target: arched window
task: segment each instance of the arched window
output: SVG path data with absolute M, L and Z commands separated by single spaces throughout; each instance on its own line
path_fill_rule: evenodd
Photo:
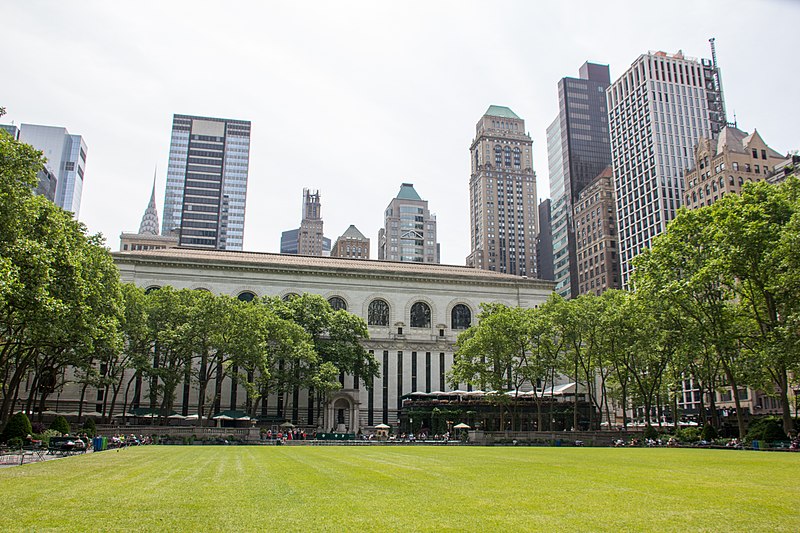
M 515 148 L 514 151 L 514 166 L 518 169 L 521 165 L 521 152 L 519 148 Z
M 158 286 L 151 286 L 147 288 L 144 290 L 145 294 L 149 294 L 160 289 L 160 287 Z
M 283 301 L 288 301 L 293 299 L 299 297 L 299 295 L 295 293 L 289 293 L 285 295 L 282 298 Z
M 334 296 L 330 298 L 329 297 L 328 301 L 334 311 L 343 310 L 347 311 L 347 305 L 344 299 L 338 296 Z
M 505 157 L 505 166 L 511 166 L 511 151 L 510 147 L 505 147 L 504 151 Z
M 256 296 L 253 292 L 249 291 L 244 291 L 238 295 L 237 299 L 244 302 L 249 302 L 253 301 L 256 297 Z
M 416 328 L 431 328 L 431 311 L 429 306 L 423 302 L 417 302 L 412 305 L 410 313 L 410 326 Z
M 471 325 L 471 310 L 465 304 L 459 304 L 454 306 L 451 313 L 451 327 L 453 330 L 468 329 Z
M 502 164 L 502 150 L 501 146 L 497 145 L 496 144 L 494 148 L 495 154 L 495 161 L 496 165 L 501 166 Z
M 377 299 L 370 302 L 368 309 L 368 325 L 383 326 L 389 326 L 389 305 L 383 300 Z

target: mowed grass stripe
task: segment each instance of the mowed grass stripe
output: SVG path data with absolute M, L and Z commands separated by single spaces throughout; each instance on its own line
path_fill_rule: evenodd
M 800 455 L 716 450 L 575 448 L 390 447 L 135 447 L 0 470 L 0 530 L 38 529 L 89 530 L 262 530 L 266 529 L 339 531 L 368 530 L 560 530 L 568 528 L 579 531 L 664 530 L 792 531 L 800 517 L 795 481 L 800 470 Z

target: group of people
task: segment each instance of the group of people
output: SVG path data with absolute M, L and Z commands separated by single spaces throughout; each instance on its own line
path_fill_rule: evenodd
M 130 446 L 148 445 L 153 443 L 152 437 L 148 436 L 131 434 L 127 435 L 123 434 L 116 434 L 108 439 L 108 448 L 122 448 Z
M 264 433 L 262 433 L 262 439 L 270 441 L 286 442 L 296 440 L 306 440 L 310 437 L 305 430 L 297 429 L 298 428 L 290 429 L 278 430 L 273 432 L 273 430 L 269 429 Z
M 402 433 L 398 436 L 392 435 L 389 436 L 389 440 L 395 440 L 403 442 L 416 442 L 417 440 L 424 441 L 449 441 L 451 436 L 450 432 L 446 432 L 442 434 L 434 434 L 432 437 L 425 432 L 416 433 L 410 432 L 408 433 Z M 372 440 L 371 438 L 366 440 Z

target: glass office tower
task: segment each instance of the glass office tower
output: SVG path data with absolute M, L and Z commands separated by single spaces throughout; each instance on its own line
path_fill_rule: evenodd
M 580 192 L 611 163 L 611 153 L 605 92 L 610 83 L 609 66 L 586 62 L 579 70 L 579 78 L 564 77 L 558 82 L 559 104 L 559 115 L 547 129 L 548 157 L 551 205 L 551 225 L 553 248 L 553 273 L 557 292 L 567 298 L 577 295 L 578 278 L 574 218 L 574 204 Z
M 178 234 L 180 246 L 227 250 L 242 250 L 244 227 L 249 159 L 251 122 L 247 121 L 182 115 L 174 115 L 166 186 L 162 235 Z

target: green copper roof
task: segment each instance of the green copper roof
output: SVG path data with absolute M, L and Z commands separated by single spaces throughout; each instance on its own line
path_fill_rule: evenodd
M 396 198 L 406 200 L 421 200 L 421 198 L 415 190 L 412 183 L 403 183 L 399 192 Z
M 502 106 L 490 105 L 490 106 L 485 114 L 486 115 L 504 118 L 509 118 L 521 120 L 510 108 Z

